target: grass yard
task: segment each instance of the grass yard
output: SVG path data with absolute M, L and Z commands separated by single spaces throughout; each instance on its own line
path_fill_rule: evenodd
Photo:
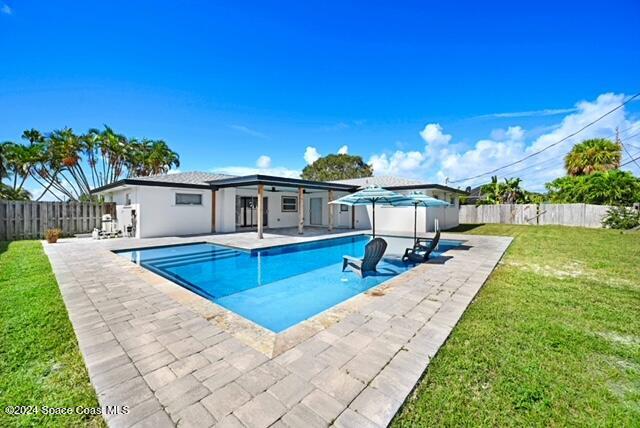
M 8 416 L 3 409 L 8 405 L 34 405 L 54 407 L 98 407 L 97 399 L 88 377 L 70 321 L 47 257 L 39 241 L 18 241 L 14 242 L 0 242 L 0 426 L 105 426 L 101 416 L 46 416 L 39 414 L 24 416 Z
M 430 366 L 415 393 L 395 419 L 393 427 L 458 425 L 513 426 L 640 426 L 640 233 L 622 234 L 616 231 L 555 227 L 484 225 L 465 231 L 474 234 L 514 236 L 514 240 L 501 264 L 491 276 Z

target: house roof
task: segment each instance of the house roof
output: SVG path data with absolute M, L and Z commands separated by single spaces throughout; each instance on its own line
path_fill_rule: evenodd
M 265 175 L 235 176 L 230 175 L 204 172 L 183 172 L 181 173 L 156 175 L 144 177 L 128 178 L 92 190 L 92 193 L 98 193 L 122 186 L 130 185 L 206 189 L 214 190 L 220 188 L 250 186 L 261 184 L 273 186 L 292 187 L 301 187 L 311 189 L 353 191 L 360 187 L 375 185 L 389 189 L 399 190 L 422 189 L 439 189 L 445 191 L 466 194 L 465 191 L 437 184 L 424 183 L 418 180 L 389 176 L 381 176 L 344 180 L 322 182 Z
M 423 181 L 394 176 L 374 176 L 370 177 L 331 181 L 335 183 L 348 184 L 359 187 L 363 187 L 375 185 L 388 189 L 398 190 L 425 189 L 437 189 L 455 193 L 466 194 L 466 191 L 439 184 L 430 183 L 426 183 Z
M 197 184 L 205 185 L 211 181 L 231 178 L 235 176 L 226 174 L 212 173 L 206 172 L 194 171 L 192 172 L 185 172 L 165 174 L 154 175 L 143 177 L 137 177 L 136 180 L 141 181 L 172 183 Z
M 127 178 L 92 190 L 92 193 L 98 193 L 122 186 L 129 185 L 155 186 L 170 187 L 211 189 L 210 181 L 233 178 L 234 176 L 225 174 L 202 172 L 194 171 L 196 172 L 186 172 L 166 174 L 162 174 L 143 177 Z
M 184 172 L 186 173 L 167 174 L 123 179 L 105 186 L 92 190 L 92 193 L 98 193 L 122 186 L 152 186 L 207 189 L 215 190 L 219 188 L 251 186 L 261 184 L 272 186 L 291 187 L 301 187 L 311 189 L 351 191 L 355 190 L 357 186 L 341 183 L 321 182 L 290 178 L 265 175 L 235 176 L 223 174 L 217 174 L 202 172 Z

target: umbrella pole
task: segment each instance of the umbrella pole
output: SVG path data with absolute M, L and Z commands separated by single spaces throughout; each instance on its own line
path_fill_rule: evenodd
M 373 238 L 375 238 L 375 201 L 376 200 L 372 201 L 373 219 Z
M 414 247 L 417 243 L 417 204 L 414 204 Z

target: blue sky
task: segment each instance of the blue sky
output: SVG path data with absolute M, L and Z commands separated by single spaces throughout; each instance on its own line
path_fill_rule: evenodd
M 312 5 L 308 2 L 149 2 L 45 2 L 0 0 L 0 140 L 17 140 L 25 128 L 49 130 L 68 126 L 80 131 L 106 123 L 129 136 L 166 139 L 182 158 L 181 170 L 253 171 L 260 156 L 263 171 L 295 175 L 315 153 L 329 154 L 345 147 L 375 164 L 377 174 L 398 174 L 436 182 L 508 163 L 628 95 L 640 92 L 640 2 L 628 1 L 584 4 L 539 1 L 534 4 L 473 2 L 447 5 L 440 2 L 327 2 Z M 633 103 L 594 134 L 605 135 L 614 128 L 636 127 L 640 103 Z M 528 183 L 535 188 L 551 176 L 534 174 Z M 544 169 L 559 174 L 557 164 Z

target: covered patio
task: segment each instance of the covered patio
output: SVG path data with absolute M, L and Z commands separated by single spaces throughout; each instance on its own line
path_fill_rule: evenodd
M 256 230 L 258 239 L 263 239 L 265 229 L 285 229 L 296 228 L 299 235 L 305 235 L 305 228 L 322 228 L 329 232 L 339 229 L 369 229 L 369 222 L 365 208 L 329 205 L 329 202 L 356 190 L 354 185 L 259 175 L 252 176 L 236 177 L 209 182 L 212 188 L 212 233 L 223 233 Z

